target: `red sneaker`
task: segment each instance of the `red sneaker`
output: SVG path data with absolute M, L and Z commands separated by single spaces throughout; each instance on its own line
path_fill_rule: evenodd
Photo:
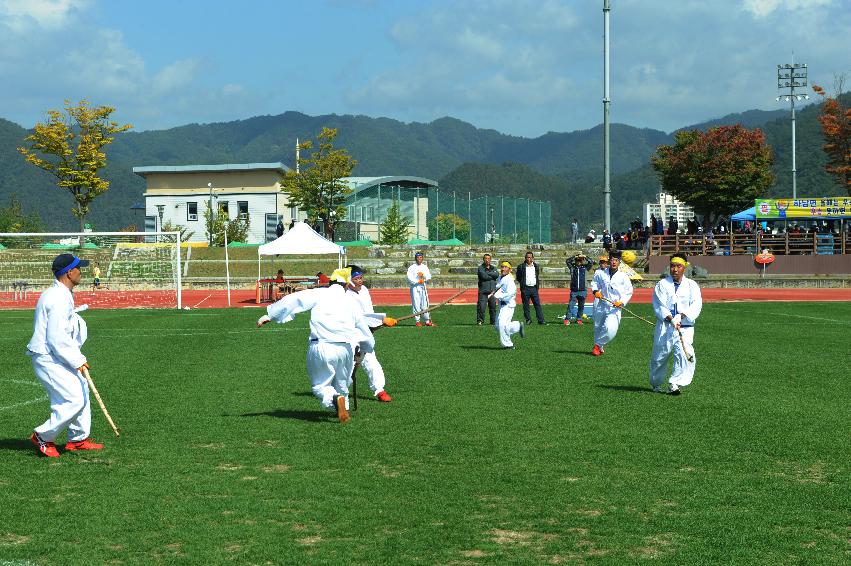
M 386 393 L 387 392 L 383 390 L 377 394 L 376 397 L 378 401 L 383 402 L 391 402 L 392 398 Z
M 69 441 L 65 446 L 65 451 L 90 450 L 102 450 L 105 445 L 94 442 L 91 438 L 87 438 L 80 441 L 73 442 Z
M 583 325 L 584 324 L 581 318 L 577 318 L 576 324 L 581 325 Z
M 344 424 L 348 422 L 351 418 L 350 414 L 347 408 L 346 409 L 345 398 L 341 395 L 336 395 L 334 401 L 336 410 L 339 421 Z
M 37 447 L 40 453 L 47 457 L 54 458 L 61 457 L 53 442 L 44 441 L 35 431 L 31 436 L 31 440 Z
M 436 326 L 431 320 L 430 320 L 425 323 L 425 326 L 430 326 L 428 327 Z
M 564 319 L 563 325 L 564 324 L 565 326 L 569 326 L 571 323 L 569 319 Z
M 418 327 L 422 327 L 422 323 L 418 321 L 416 323 L 417 328 Z
M 598 356 L 602 355 L 603 352 L 599 345 L 595 344 L 593 349 L 591 353 L 594 356 Z

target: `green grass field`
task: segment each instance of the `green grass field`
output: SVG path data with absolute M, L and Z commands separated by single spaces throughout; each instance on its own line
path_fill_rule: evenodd
M 93 404 L 94 436 L 108 445 L 102 453 L 67 453 L 54 462 L 38 456 L 27 437 L 47 416 L 48 404 L 23 351 L 31 333 L 32 312 L 0 312 L 0 386 L 0 564 L 193 563 L 285 564 L 454 564 L 665 563 L 847 564 L 851 556 L 851 501 L 848 343 L 851 305 L 844 303 L 727 303 L 706 305 L 696 335 L 698 367 L 694 383 L 678 398 L 650 393 L 646 380 L 652 328 L 628 317 L 602 359 L 590 356 L 592 327 L 563 327 L 556 318 L 563 307 L 547 307 L 548 327 L 532 326 L 514 351 L 501 351 L 494 328 L 475 326 L 473 307 L 448 307 L 434 313 L 438 328 L 399 327 L 380 331 L 377 348 L 394 402 L 382 405 L 366 397 L 366 376 L 360 374 L 361 407 L 343 427 L 311 397 L 305 370 L 307 315 L 289 324 L 253 328 L 260 310 L 87 311 L 90 335 L 84 351 L 92 362 L 92 376 L 123 435 L 115 438 Z M 649 305 L 636 305 L 637 313 L 650 317 Z

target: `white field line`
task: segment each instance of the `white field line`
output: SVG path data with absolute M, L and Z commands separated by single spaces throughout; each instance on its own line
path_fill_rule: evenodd
M 783 316 L 799 318 L 817 321 L 821 321 L 834 323 L 845 324 L 851 324 L 851 321 L 847 320 L 832 319 L 828 318 L 816 317 L 786 313 L 767 313 L 765 314 Z
M 23 406 L 32 404 L 47 400 L 49 398 L 45 395 L 38 397 L 38 398 L 6 406 L 0 406 L 0 411 L 9 410 Z M 40 387 L 39 382 L 23 380 L 15 379 L 0 379 L 0 383 L 9 383 L 25 385 L 30 385 Z

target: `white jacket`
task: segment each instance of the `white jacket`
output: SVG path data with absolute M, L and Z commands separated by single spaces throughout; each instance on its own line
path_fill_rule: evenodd
M 328 287 L 309 289 L 287 295 L 267 308 L 267 315 L 278 323 L 285 323 L 294 319 L 294 315 L 306 311 L 311 311 L 310 328 L 310 340 L 315 341 L 335 343 L 346 343 L 360 347 L 362 352 L 372 352 L 374 348 L 374 340 L 367 321 L 362 312 L 346 294 L 344 287 L 338 284 L 333 284 Z
M 686 326 L 693 326 L 702 309 L 702 297 L 700 289 L 696 282 L 684 276 L 676 290 L 672 276 L 668 276 L 657 283 L 654 290 L 652 302 L 654 313 L 659 321 L 663 321 L 675 311 L 681 315 L 681 325 Z
M 419 281 L 418 273 L 423 273 L 423 278 L 424 282 L 431 280 L 432 276 L 426 264 L 424 263 L 419 265 L 415 263 L 408 268 L 406 276 L 410 286 L 424 286 L 424 284 L 420 284 Z
M 57 280 L 52 287 L 42 292 L 35 309 L 33 334 L 27 346 L 28 351 L 33 354 L 49 354 L 68 367 L 75 369 L 83 365 L 87 360 L 80 349 L 87 333 L 81 319 L 74 311 L 74 301 L 72 292 L 63 284 Z
M 625 305 L 630 301 L 633 294 L 633 286 L 628 276 L 624 272 L 618 271 L 613 274 L 609 271 L 606 277 L 601 277 L 598 283 L 596 272 L 592 285 L 592 289 L 600 291 L 604 297 L 613 302 L 619 301 Z M 607 301 L 599 301 L 599 306 L 605 310 L 603 312 L 618 309 Z M 594 289 L 596 281 L 598 288 Z
M 500 278 L 497 282 L 497 286 L 493 297 L 499 302 L 501 306 L 516 307 L 516 297 L 517 287 L 513 274 L 509 273 L 508 275 L 502 276 Z
M 353 288 L 346 288 L 346 295 L 360 311 L 366 317 L 368 325 L 372 328 L 378 327 L 383 324 L 383 320 L 386 316 L 386 313 L 375 313 L 369 290 L 363 285 L 358 293 Z

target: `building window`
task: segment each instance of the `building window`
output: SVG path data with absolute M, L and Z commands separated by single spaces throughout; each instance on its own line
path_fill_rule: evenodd
M 218 210 L 220 215 L 224 215 L 226 219 L 227 218 L 230 219 L 229 208 L 229 202 L 227 201 L 219 201 L 218 206 Z
M 291 207 L 290 210 L 290 216 L 291 220 L 296 221 L 298 218 L 298 208 L 296 207 Z
M 198 221 L 198 209 L 197 202 L 187 202 L 187 221 Z
M 238 201 L 238 213 L 240 218 L 247 218 L 249 213 L 248 206 L 248 201 Z

